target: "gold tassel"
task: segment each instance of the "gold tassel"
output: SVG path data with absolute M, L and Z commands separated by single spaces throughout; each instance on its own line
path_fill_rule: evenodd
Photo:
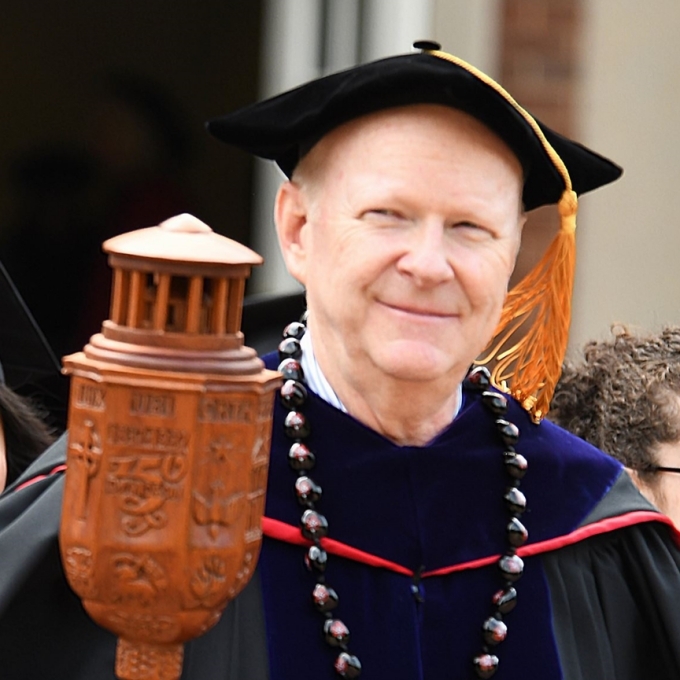
M 577 209 L 576 192 L 565 190 L 558 204 L 560 216 L 560 230 L 538 263 L 508 294 L 496 332 L 485 353 L 475 363 L 481 365 L 488 365 L 494 384 L 517 399 L 537 423 L 547 414 L 554 390 L 560 375 L 567 345 L 570 322 L 575 260 L 575 220 Z M 515 335 L 521 335 L 520 339 L 513 343 Z

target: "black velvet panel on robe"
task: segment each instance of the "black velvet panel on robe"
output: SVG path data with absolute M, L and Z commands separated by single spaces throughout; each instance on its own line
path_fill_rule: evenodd
M 673 680 L 680 677 L 680 617 L 678 613 L 678 551 L 668 539 L 666 527 L 655 524 L 642 524 L 627 529 L 601 535 L 545 555 L 542 560 L 550 588 L 553 611 L 554 632 L 558 646 L 565 680 Z

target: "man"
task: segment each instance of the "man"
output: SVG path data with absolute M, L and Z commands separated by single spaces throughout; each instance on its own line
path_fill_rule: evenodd
M 208 129 L 220 139 L 276 161 L 289 178 L 279 190 L 275 210 L 278 235 L 289 271 L 307 288 L 307 321 L 288 325 L 278 355 L 264 358 L 286 378 L 275 411 L 263 547 L 256 576 L 209 633 L 187 645 L 183 678 L 398 678 L 567 678 L 571 680 L 673 678 L 680 672 L 680 621 L 672 595 L 680 585 L 680 558 L 665 520 L 636 491 L 618 462 L 549 423 L 540 424 L 562 361 L 568 318 L 576 193 L 616 180 L 621 171 L 607 160 L 539 125 L 489 78 L 428 44 L 422 53 L 378 61 L 325 78 L 212 122 Z M 32 550 L 1 611 L 10 611 L 11 641 L 0 635 L 0 658 L 21 669 L 21 632 L 39 626 L 52 645 L 50 665 L 70 678 L 112 677 L 112 636 L 90 624 L 67 593 L 46 553 L 54 547 L 44 535 L 45 556 L 39 561 Z M 538 269 L 505 300 L 526 209 L 559 202 L 563 230 Z M 24 605 L 29 593 L 38 602 L 47 585 L 59 594 L 63 625 L 46 624 Z M 491 387 L 488 372 L 467 370 L 497 334 L 488 357 L 496 377 L 520 402 Z M 57 507 L 59 485 L 47 480 L 40 500 Z M 505 341 L 528 316 L 529 328 L 508 354 Z M 45 469 L 60 457 L 55 446 L 41 463 Z
M 566 363 L 554 395 L 550 416 L 553 421 L 620 460 L 645 496 L 680 527 L 680 416 L 680 327 L 670 326 L 654 333 L 636 333 L 624 327 L 612 328 L 612 337 L 605 340 L 588 342 L 584 347 L 582 361 Z

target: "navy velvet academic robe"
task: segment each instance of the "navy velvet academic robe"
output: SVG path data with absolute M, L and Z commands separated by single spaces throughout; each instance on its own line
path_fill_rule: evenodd
M 313 427 L 308 442 L 318 461 L 311 475 L 324 491 L 317 507 L 329 520 L 327 581 L 341 598 L 335 614 L 350 628 L 350 651 L 361 659 L 365 680 L 474 679 L 471 659 L 481 648 L 481 624 L 492 613 L 491 596 L 503 583 L 495 562 L 506 546 L 505 527 L 508 517 L 502 498 L 506 483 L 500 442 L 492 418 L 475 393 L 465 391 L 463 409 L 453 424 L 426 447 L 398 447 L 312 395 L 304 410 Z M 535 426 L 515 403 L 508 416 L 522 431 L 517 448 L 530 462 L 522 487 L 529 504 L 523 517 L 530 539 L 524 548 L 525 572 L 517 584 L 518 606 L 506 616 L 509 637 L 496 649 L 500 660 L 497 679 L 636 680 L 680 678 L 680 557 L 670 528 L 635 490 L 618 463 L 550 423 Z M 335 651 L 322 636 L 323 619 L 310 602 L 315 579 L 304 565 L 305 548 L 300 545 L 298 523 L 302 510 L 292 489 L 296 476 L 287 463 L 288 440 L 283 434 L 284 410 L 276 404 L 264 542 L 257 574 L 212 630 L 186 646 L 184 680 L 333 679 Z M 76 680 L 113 678 L 114 637 L 91 623 L 64 581 L 56 541 L 61 500 L 63 439 L 33 465 L 20 483 L 40 472 L 48 476 L 0 496 L 0 664 L 3 678 L 66 678 Z

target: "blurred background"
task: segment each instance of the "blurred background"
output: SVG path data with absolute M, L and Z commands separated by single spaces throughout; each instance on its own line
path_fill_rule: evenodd
M 109 272 L 99 244 L 113 234 L 153 225 L 177 213 L 189 211 L 223 234 L 245 243 L 265 256 L 267 264 L 255 273 L 248 287 L 248 300 L 261 301 L 299 291 L 284 271 L 274 238 L 271 214 L 273 194 L 282 177 L 276 169 L 216 142 L 203 131 L 204 120 L 321 75 L 370 59 L 409 51 L 414 40 L 429 38 L 498 79 L 526 108 L 554 129 L 574 137 L 625 167 L 621 181 L 582 198 L 577 236 L 578 256 L 571 347 L 607 334 L 610 324 L 620 322 L 651 328 L 680 321 L 680 162 L 680 82 L 680 3 L 675 0 L 376 0 L 121 0 L 112 2 L 29 0 L 4 4 L 0 26 L 0 61 L 5 82 L 0 141 L 0 256 L 57 356 L 79 350 L 108 314 Z M 553 235 L 558 221 L 552 208 L 531 216 L 515 278 L 528 271 Z M 263 319 L 278 325 L 294 306 L 275 305 L 263 316 L 245 316 L 253 328 Z

